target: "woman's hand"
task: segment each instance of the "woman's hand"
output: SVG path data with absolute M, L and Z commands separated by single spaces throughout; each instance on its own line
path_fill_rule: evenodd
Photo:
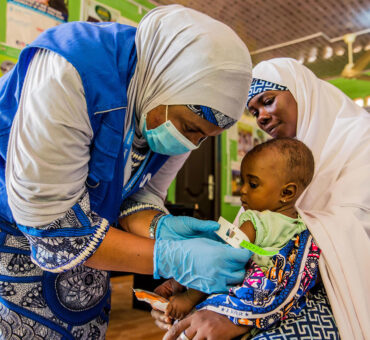
M 155 324 L 161 329 L 164 330 L 169 330 L 172 324 L 173 320 L 168 316 L 166 316 L 164 312 L 158 310 L 152 309 L 151 312 L 151 314 L 155 321 L 154 320 Z
M 180 284 L 206 293 L 227 292 L 230 287 L 238 283 L 242 282 L 245 274 L 245 265 L 252 255 L 251 251 L 244 249 L 237 249 L 223 243 L 204 238 L 194 238 L 176 241 L 165 239 L 157 239 L 155 244 L 154 255 L 154 268 L 153 277 L 157 279 L 160 277 L 171 278 L 175 278 Z
M 197 340 L 230 340 L 240 335 L 244 334 L 248 331 L 248 327 L 244 326 L 238 326 L 232 323 L 226 316 L 207 310 L 202 310 L 194 313 L 171 327 L 165 335 L 163 340 L 176 340 L 183 331 L 187 337 L 187 338 Z
M 156 239 L 181 240 L 192 238 L 208 238 L 214 240 L 220 241 L 220 239 L 214 232 L 220 228 L 219 223 L 209 220 L 201 220 L 194 218 L 186 216 L 181 216 L 165 215 L 158 220 L 156 232 Z

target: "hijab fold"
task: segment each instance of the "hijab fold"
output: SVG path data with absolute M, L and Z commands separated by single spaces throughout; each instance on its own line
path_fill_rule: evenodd
M 293 59 L 279 58 L 259 63 L 253 70 L 253 77 L 273 82 L 287 87 L 297 102 L 298 109 L 297 138 L 306 144 L 313 152 L 316 166 L 314 177 L 310 185 L 295 204 L 299 213 L 322 251 L 320 262 L 320 271 L 342 339 L 369 339 L 370 333 L 370 240 L 370 192 L 369 188 L 370 178 L 370 115 L 358 106 L 338 89 L 326 82 L 319 79 L 308 69 Z

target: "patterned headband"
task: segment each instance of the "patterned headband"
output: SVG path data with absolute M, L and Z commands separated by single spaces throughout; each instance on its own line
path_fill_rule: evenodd
M 224 129 L 226 129 L 230 127 L 236 123 L 236 120 L 233 119 L 214 109 L 210 108 L 206 106 L 196 105 L 186 105 L 190 110 L 197 114 L 202 118 L 205 119 L 213 124 L 218 126 Z
M 252 98 L 258 94 L 259 94 L 266 91 L 276 91 L 278 90 L 283 91 L 287 91 L 288 89 L 287 87 L 271 82 L 256 78 L 253 78 L 251 86 L 248 95 L 246 106 L 248 106 L 249 103 Z

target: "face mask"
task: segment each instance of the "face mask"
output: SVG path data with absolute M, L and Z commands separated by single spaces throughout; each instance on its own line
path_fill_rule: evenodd
M 168 106 L 166 106 L 166 121 L 155 129 L 147 130 L 146 123 L 146 114 L 142 116 L 141 121 L 142 128 L 141 128 L 143 135 L 148 143 L 151 150 L 158 153 L 171 156 L 176 155 L 182 154 L 200 147 L 195 145 L 179 132 L 170 120 L 167 120 L 168 112 Z

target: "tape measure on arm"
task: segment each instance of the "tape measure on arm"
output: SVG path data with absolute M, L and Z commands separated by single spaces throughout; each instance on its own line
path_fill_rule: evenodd
M 279 252 L 277 251 L 269 251 L 262 248 L 256 245 L 245 240 L 243 240 L 240 244 L 240 246 L 253 252 L 256 254 L 263 256 L 272 256 L 277 254 Z
M 220 227 L 215 233 L 220 237 L 227 243 L 236 248 L 244 248 L 249 250 L 256 254 L 263 256 L 271 256 L 276 255 L 279 251 L 269 251 L 262 248 L 250 242 L 247 236 L 236 226 L 226 220 L 221 216 L 218 221 Z

